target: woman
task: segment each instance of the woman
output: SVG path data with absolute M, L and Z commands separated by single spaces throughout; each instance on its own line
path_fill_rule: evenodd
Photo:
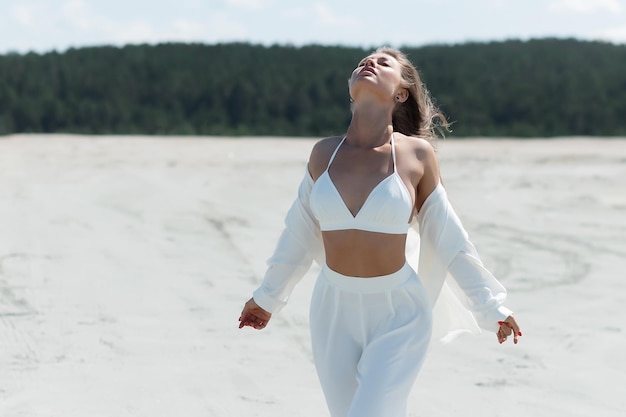
M 283 231 L 262 284 L 245 305 L 240 317 L 240 327 L 264 328 L 273 314 L 284 306 L 294 286 L 315 259 L 322 267 L 311 299 L 310 318 L 313 358 L 332 417 L 405 417 L 407 399 L 431 340 L 433 317 L 441 322 L 449 336 L 478 324 L 482 328 L 495 331 L 501 344 L 512 334 L 516 344 L 521 333 L 511 311 L 501 305 L 507 292 L 484 267 L 448 201 L 440 180 L 438 164 L 430 139 L 435 137 L 434 119 L 446 120 L 436 110 L 414 67 L 403 53 L 392 48 L 381 48 L 361 61 L 348 81 L 352 104 L 352 120 L 345 135 L 321 140 L 314 147 L 296 200 L 287 214 Z M 419 256 L 413 253 L 412 219 L 419 229 Z M 409 263 L 419 259 L 418 274 Z

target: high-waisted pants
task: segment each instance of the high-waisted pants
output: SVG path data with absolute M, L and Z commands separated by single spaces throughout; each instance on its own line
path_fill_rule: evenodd
M 408 397 L 426 354 L 431 335 L 432 315 L 426 292 L 413 269 L 406 263 L 400 270 L 390 275 L 368 278 L 349 277 L 338 273 L 324 266 L 319 274 L 311 300 L 310 320 L 313 357 L 320 382 L 332 417 L 405 417 Z

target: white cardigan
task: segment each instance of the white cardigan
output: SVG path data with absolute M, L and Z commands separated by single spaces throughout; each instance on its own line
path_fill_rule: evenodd
M 408 263 L 415 269 L 428 294 L 433 312 L 433 337 L 445 342 L 464 332 L 479 333 L 481 329 L 496 332 L 499 326 L 498 322 L 506 319 L 512 312 L 502 305 L 506 297 L 506 290 L 483 265 L 466 232 L 448 200 L 444 187 L 440 183 L 428 197 L 410 227 L 407 238 L 406 253 Z M 314 260 L 320 265 L 326 263 L 320 228 L 309 206 L 309 197 L 314 182 L 307 168 L 296 198 L 285 218 L 285 226 L 273 254 L 268 260 L 268 268 L 261 284 L 253 293 L 253 298 L 258 305 L 270 313 L 275 313 L 285 306 L 294 287 L 308 270 Z

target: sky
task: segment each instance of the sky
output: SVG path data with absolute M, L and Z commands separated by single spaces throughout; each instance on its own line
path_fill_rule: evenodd
M 368 48 L 386 45 L 397 47 L 475 41 L 492 41 L 552 37 L 607 41 L 622 44 L 626 44 L 626 0 L 344 0 L 321 0 L 307 1 L 285 0 L 0 0 L 0 53 L 33 51 L 41 53 L 53 50 L 62 51 L 72 47 L 103 45 L 122 45 L 131 43 L 188 42 L 212 43 L 239 41 L 261 44 L 301 45 L 314 44 L 355 46 Z

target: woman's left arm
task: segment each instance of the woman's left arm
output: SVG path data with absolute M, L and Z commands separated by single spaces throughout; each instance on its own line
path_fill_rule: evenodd
M 470 301 L 470 307 L 480 327 L 490 330 L 495 331 L 499 342 L 503 343 L 512 333 L 516 344 L 521 333 L 512 311 L 503 305 L 506 298 L 506 290 L 484 266 L 473 244 L 467 239 L 463 249 L 459 251 L 448 266 L 448 270 Z
M 467 233 L 449 201 L 445 190 L 440 182 L 439 165 L 433 148 L 422 142 L 416 154 L 424 169 L 422 178 L 417 189 L 416 198 L 420 236 L 422 241 L 419 264 L 420 274 L 438 284 L 434 286 L 433 297 L 435 302 L 447 269 L 464 294 L 464 304 L 473 314 L 479 326 L 483 329 L 496 332 L 499 342 L 504 342 L 512 333 L 516 344 L 521 333 L 512 311 L 503 305 L 506 298 L 506 290 L 500 283 L 484 266 L 474 246 L 470 241 Z

